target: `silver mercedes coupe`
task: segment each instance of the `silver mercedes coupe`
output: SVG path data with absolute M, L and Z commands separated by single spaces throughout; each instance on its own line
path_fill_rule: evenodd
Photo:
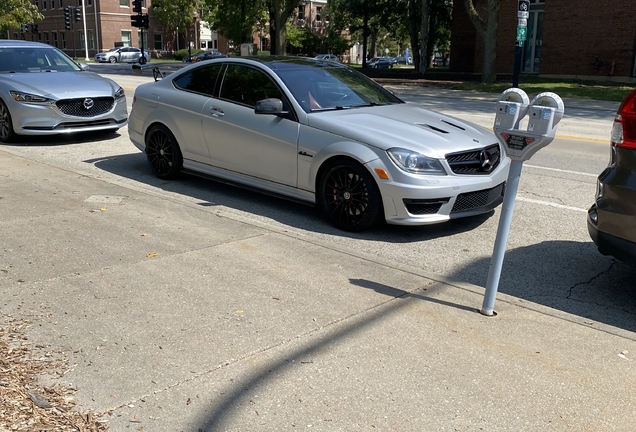
M 114 131 L 127 125 L 128 116 L 124 90 L 113 81 L 86 70 L 87 66 L 80 66 L 60 50 L 47 44 L 16 40 L 0 40 L 0 142 L 12 142 L 18 135 L 48 135 L 94 131 Z
M 191 65 L 169 74 L 162 73 L 157 66 L 132 66 L 138 70 L 152 69 L 155 81 L 137 87 L 128 126 L 130 140 L 146 155 L 152 171 L 162 179 L 174 178 L 182 171 L 316 205 L 336 227 L 349 231 L 363 231 L 383 220 L 390 224 L 407 225 L 431 224 L 489 212 L 502 202 L 510 162 L 491 131 L 470 123 L 405 103 L 389 91 L 350 67 L 318 59 L 265 56 L 217 59 Z

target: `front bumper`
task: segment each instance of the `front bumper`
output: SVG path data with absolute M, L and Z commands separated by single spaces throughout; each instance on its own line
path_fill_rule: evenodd
M 67 115 L 63 113 L 53 105 L 45 104 L 28 104 L 11 101 L 9 109 L 11 113 L 14 129 L 18 135 L 36 136 L 41 135 L 50 135 L 118 129 L 127 125 L 128 117 L 126 99 L 122 98 L 116 101 L 110 110 L 101 114 L 92 116 L 83 116 Z
M 502 203 L 511 160 L 504 158 L 496 169 L 488 175 L 464 175 L 424 176 L 410 175 L 402 172 L 396 167 L 391 168 L 382 158 L 368 163 L 371 173 L 376 168 L 389 169 L 391 180 L 376 179 L 383 200 L 385 217 L 388 224 L 401 225 L 422 225 L 440 223 L 453 219 L 478 215 L 491 211 Z

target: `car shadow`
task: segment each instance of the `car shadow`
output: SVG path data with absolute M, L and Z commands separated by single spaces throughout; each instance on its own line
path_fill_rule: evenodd
M 122 135 L 118 132 L 93 131 L 91 132 L 80 132 L 61 135 L 49 135 L 37 136 L 19 135 L 12 143 L 1 143 L 5 146 L 19 146 L 42 147 L 64 146 L 65 145 L 107 141 L 118 138 Z
M 198 201 L 199 205 L 207 207 L 223 206 L 277 221 L 281 224 L 303 230 L 325 234 L 376 241 L 396 243 L 408 243 L 445 237 L 476 229 L 494 215 L 494 211 L 473 217 L 453 220 L 440 224 L 410 227 L 381 224 L 373 229 L 360 233 L 345 232 L 334 227 L 324 218 L 318 209 L 312 206 L 296 202 L 208 179 L 182 173 L 179 178 L 171 181 L 162 180 L 154 176 L 143 153 L 121 155 L 84 161 L 102 170 L 118 176 L 125 177 L 168 192 L 182 194 Z M 131 172 L 140 174 L 132 176 Z

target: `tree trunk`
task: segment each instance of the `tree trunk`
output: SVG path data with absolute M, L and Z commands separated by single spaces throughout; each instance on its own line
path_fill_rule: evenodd
M 479 15 L 473 4 L 473 0 L 463 0 L 468 14 L 473 24 L 482 38 L 484 43 L 484 54 L 482 72 L 482 82 L 488 84 L 493 84 L 496 80 L 496 50 L 498 27 L 500 0 L 487 0 L 487 4 L 485 12 L 486 16 L 485 18 Z
M 425 73 L 428 61 L 428 57 L 427 53 L 428 49 L 429 27 L 429 0 L 422 0 L 422 15 L 421 19 L 420 44 L 420 67 L 419 71 L 421 75 Z
M 409 31 L 413 60 L 413 64 L 416 72 L 420 72 L 421 61 L 420 60 L 420 48 L 418 34 L 417 17 L 416 0 L 409 0 L 409 6 L 408 4 L 409 12 Z M 408 65 L 408 59 L 406 59 L 407 63 Z

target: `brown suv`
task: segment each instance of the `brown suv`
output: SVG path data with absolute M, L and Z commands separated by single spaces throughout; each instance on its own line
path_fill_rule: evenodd
M 624 262 L 636 264 L 636 89 L 624 99 L 620 106 L 613 125 L 611 140 L 611 150 L 609 166 L 599 175 L 595 202 L 589 210 L 587 219 L 589 234 L 602 254 L 613 256 Z

